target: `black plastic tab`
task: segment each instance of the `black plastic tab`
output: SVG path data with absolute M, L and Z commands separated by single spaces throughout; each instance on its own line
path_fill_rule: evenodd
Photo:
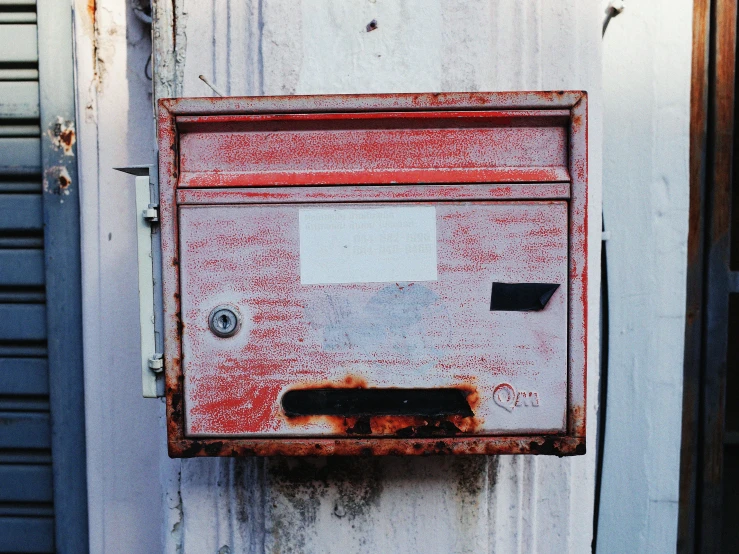
M 494 282 L 492 288 L 491 303 L 490 307 L 491 311 L 539 311 L 545 308 L 546 305 L 560 285 L 558 284 L 536 283 L 504 283 Z

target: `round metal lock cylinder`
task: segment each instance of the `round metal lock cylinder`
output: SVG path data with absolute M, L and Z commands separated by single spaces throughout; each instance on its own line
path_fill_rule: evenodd
M 240 327 L 240 316 L 237 310 L 232 306 L 217 306 L 211 313 L 209 317 L 209 326 L 211 331 L 217 336 L 223 338 L 227 338 L 236 334 Z

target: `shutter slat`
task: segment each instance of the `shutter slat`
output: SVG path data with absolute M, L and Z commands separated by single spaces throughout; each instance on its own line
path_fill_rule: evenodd
M 24 63 L 34 62 L 38 62 L 37 31 L 37 26 L 32 24 L 3 24 L 0 28 L 0 62 Z
M 39 75 L 37 69 L 29 69 L 7 68 L 0 68 L 0 81 L 19 81 L 38 80 Z
M 19 248 L 43 248 L 44 246 L 42 237 L 6 237 L 0 236 L 0 248 L 6 248 L 10 249 Z M 3 230 L 0 226 L 0 232 Z
M 7 118 L 30 119 L 39 117 L 39 90 L 37 82 L 29 81 L 0 81 L 0 118 Z
M 42 250 L 36 249 L 19 249 L 15 250 L 0 250 L 0 286 L 40 286 L 44 284 L 44 254 Z
M 0 502 L 52 502 L 52 468 L 48 465 L 38 465 L 0 464 Z
M 18 357 L 39 358 L 48 356 L 48 351 L 45 345 L 28 345 L 6 344 L 0 343 L 0 357 Z
M 0 173 L 18 174 L 41 173 L 40 156 L 40 138 L 0 138 Z
M 46 309 L 44 304 L 23 304 L 19 302 L 44 300 L 44 295 L 37 292 L 45 283 L 45 265 L 43 244 L 36 244 L 43 227 L 43 204 L 39 182 L 24 182 L 25 176 L 42 174 L 39 119 L 40 115 L 38 70 L 28 65 L 38 62 L 36 13 L 26 11 L 2 11 L 5 6 L 35 6 L 35 0 L 0 0 L 0 64 L 8 63 L 0 69 L 0 176 L 0 238 L 3 242 L 0 246 L 0 312 L 0 356 L 26 356 L 46 349 L 34 345 L 46 338 Z M 51 445 L 50 418 L 48 411 L 49 380 L 47 359 L 42 358 L 0 357 L 0 400 L 0 442 L 0 553 L 54 553 L 53 476 L 49 455 Z
M 35 12 L 0 12 L 0 24 L 17 23 L 36 23 L 38 19 Z
M 21 124 L 15 125 L 17 124 L 4 125 L 0 124 L 0 137 L 36 137 L 40 136 L 40 126 L 31 124 L 29 125 Z
M 54 522 L 52 517 L 41 518 L 29 517 L 0 517 L 0 535 L 3 539 L 0 548 L 2 553 L 50 553 L 54 551 Z
M 41 193 L 41 185 L 39 182 L 17 181 L 0 181 L 0 194 L 7 193 Z
M 29 412 L 0 412 L 0 448 L 7 449 L 50 449 L 50 423 L 48 414 Z
M 42 304 L 0 304 L 0 340 L 9 341 L 25 341 L 46 340 L 46 307 Z
M 41 396 L 49 394 L 48 375 L 48 368 L 46 359 L 30 358 L 0 358 L 0 396 L 19 395 L 28 395 Z
M 37 231 L 42 229 L 43 225 L 43 208 L 41 195 L 29 194 L 9 194 L 0 196 L 0 231 Z

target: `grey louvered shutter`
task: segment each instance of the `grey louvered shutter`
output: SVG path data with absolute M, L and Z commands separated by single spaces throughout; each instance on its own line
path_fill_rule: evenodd
M 50 366 L 54 362 L 52 302 L 46 300 L 56 294 L 45 277 L 50 274 L 49 241 L 44 238 L 45 218 L 47 227 L 55 216 L 46 208 L 42 182 L 44 153 L 41 145 L 44 95 L 40 93 L 39 41 L 36 0 L 0 0 L 0 553 L 32 552 L 36 553 L 78 551 L 86 550 L 86 536 L 72 548 L 59 541 L 59 507 L 69 503 L 67 491 L 59 491 L 60 474 L 53 454 L 65 454 L 52 433 L 52 420 L 55 415 L 54 381 Z M 73 249 L 79 249 L 78 229 L 70 235 Z M 81 367 L 60 367 L 57 372 L 81 373 Z M 86 503 L 77 515 L 85 520 L 81 528 L 86 532 Z M 61 9 L 71 10 L 69 2 L 57 2 Z M 84 476 L 84 448 L 79 453 Z M 71 81 L 71 58 L 66 66 Z M 71 33 L 58 39 L 71 41 Z M 68 414 L 59 414 L 63 422 Z M 82 364 L 72 359 L 74 366 Z M 82 340 L 72 335 L 71 340 Z

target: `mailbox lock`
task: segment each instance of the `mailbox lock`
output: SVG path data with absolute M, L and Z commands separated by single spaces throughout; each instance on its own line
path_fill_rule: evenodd
M 234 335 L 238 332 L 240 325 L 240 318 L 236 309 L 231 306 L 217 306 L 211 313 L 209 319 L 209 325 L 211 330 L 216 336 L 224 338 L 230 337 Z

